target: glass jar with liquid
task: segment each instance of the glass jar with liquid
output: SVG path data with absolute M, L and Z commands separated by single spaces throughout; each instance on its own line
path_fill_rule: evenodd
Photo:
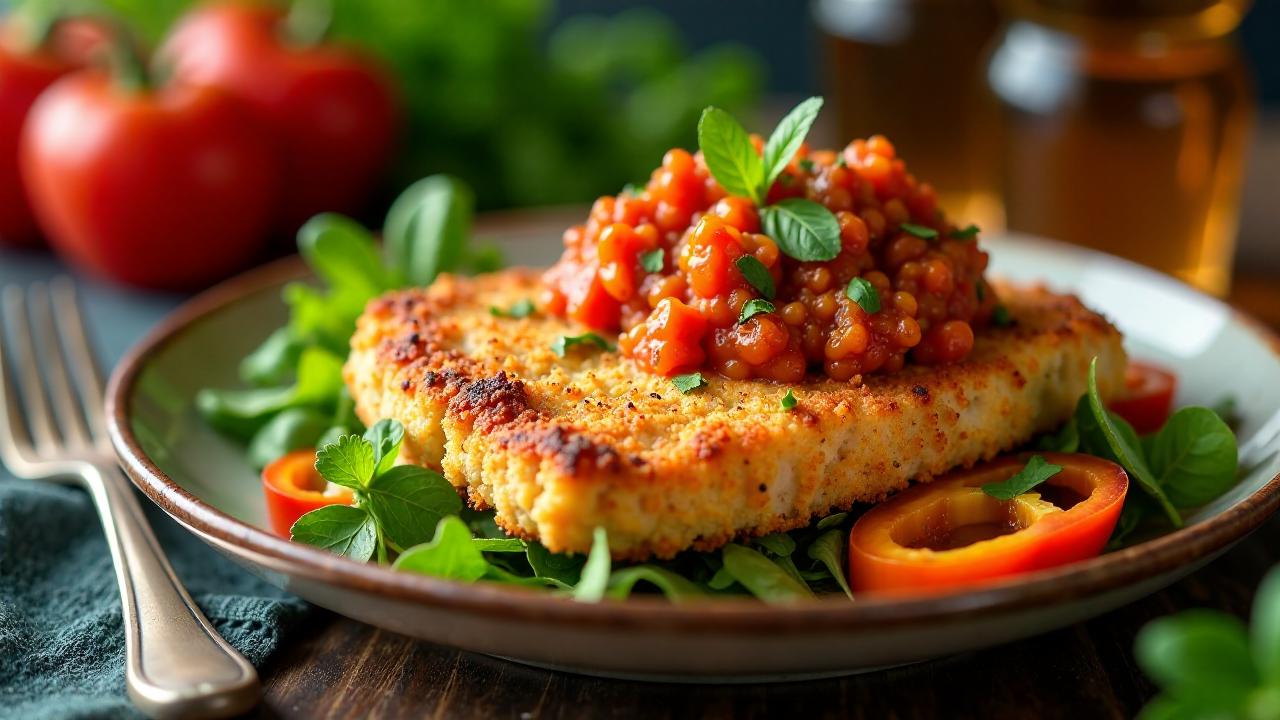
M 1173 274 L 1209 292 L 1222 295 L 1229 288 L 1244 162 L 1255 102 L 1245 66 L 1231 35 L 1249 6 L 1249 0 L 1003 0 L 1009 16 L 988 64 L 987 81 L 1000 105 L 999 153 L 1005 216 L 1009 228 L 1104 250 Z

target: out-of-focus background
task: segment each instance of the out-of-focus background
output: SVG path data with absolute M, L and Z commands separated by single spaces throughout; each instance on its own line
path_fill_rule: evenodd
M 389 118 L 362 119 L 389 143 L 355 153 L 375 164 L 364 183 L 344 196 L 299 201 L 305 211 L 337 209 L 375 224 L 394 195 L 417 178 L 444 171 L 470 184 L 479 210 L 584 203 L 647 176 L 669 146 L 693 147 L 697 114 L 709 103 L 725 107 L 759 129 L 804 95 L 823 94 L 828 101 L 813 142 L 834 147 L 877 131 L 890 137 L 917 176 L 935 185 L 955 222 L 1041 234 L 1125 255 L 1179 276 L 1213 293 L 1250 296 L 1280 283 L 1280 212 L 1273 200 L 1280 170 L 1280 2 L 1239 0 L 662 0 L 643 4 L 612 0 L 415 0 L 299 0 L 272 18 L 265 36 L 250 39 L 252 22 L 224 16 L 193 22 L 189 0 L 103 0 L 95 3 L 11 2 L 7 54 L 34 52 L 50 18 L 109 13 L 102 45 L 132 45 L 151 68 L 154 89 L 176 79 L 225 85 L 286 127 L 284 144 L 310 130 L 287 128 L 285 91 L 270 84 L 275 72 L 304 80 L 325 60 L 277 61 L 259 47 L 269 42 L 313 54 L 337 47 L 359 48 L 358 70 L 386 80 Z M 285 185 L 337 184 L 363 175 L 344 170 L 341 146 L 327 163 L 323 143 L 285 164 Z M 96 263 L 62 198 L 36 199 L 38 235 L 70 234 L 80 256 Z M 30 164 L 51 165 L 50 130 Z M 297 221 L 271 224 L 262 234 L 287 234 Z M 0 109 L 4 106 L 6 64 L 0 61 Z M 86 51 L 66 65 L 96 64 Z

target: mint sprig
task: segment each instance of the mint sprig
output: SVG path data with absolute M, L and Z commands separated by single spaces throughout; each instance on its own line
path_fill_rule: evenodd
M 1004 481 L 984 484 L 981 488 L 983 493 L 996 499 L 1008 501 L 1028 492 L 1062 471 L 1063 467 L 1047 462 L 1041 455 L 1035 455 L 1030 458 L 1022 469 Z

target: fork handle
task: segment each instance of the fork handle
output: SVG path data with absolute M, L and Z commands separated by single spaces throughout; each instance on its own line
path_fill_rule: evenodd
M 214 718 L 240 714 L 255 706 L 261 693 L 255 668 L 215 631 L 174 573 L 158 543 L 123 472 L 117 466 L 95 465 L 85 478 L 100 515 L 114 563 L 122 601 L 122 612 L 126 643 L 126 682 L 130 697 L 139 709 L 153 718 L 189 717 Z

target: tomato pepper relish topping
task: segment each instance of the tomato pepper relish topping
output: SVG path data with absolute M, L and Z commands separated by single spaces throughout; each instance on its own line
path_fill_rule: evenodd
M 977 246 L 973 229 L 958 230 L 944 219 L 932 187 L 913 178 L 887 138 L 879 136 L 850 143 L 843 151 L 812 151 L 803 145 L 768 190 L 766 204 L 806 197 L 830 209 L 839 225 L 839 252 L 828 262 L 803 262 L 784 255 L 775 239 L 762 232 L 761 213 L 750 200 L 727 194 L 709 171 L 702 151 L 669 150 L 645 187 L 597 199 L 586 222 L 565 231 L 563 257 L 544 276 L 543 309 L 602 331 L 620 331 L 619 348 L 646 370 L 668 376 L 708 367 L 729 378 L 797 382 L 813 367 L 839 381 L 898 371 L 908 361 L 936 365 L 963 359 L 974 346 L 974 329 L 990 322 L 998 301 L 982 279 L 989 256 Z M 751 137 L 757 153 L 763 146 L 760 137 Z

